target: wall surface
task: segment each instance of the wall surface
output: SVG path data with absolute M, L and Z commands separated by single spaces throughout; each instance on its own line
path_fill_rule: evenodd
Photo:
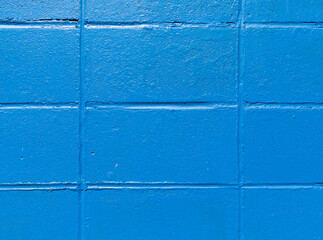
M 121 240 L 125 239 L 156 240 L 186 239 L 197 240 L 323 240 L 323 10 L 323 0 L 78 0 L 0 0 L 0 240 Z

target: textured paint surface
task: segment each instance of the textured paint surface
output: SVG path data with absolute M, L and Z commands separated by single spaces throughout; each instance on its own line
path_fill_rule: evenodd
M 80 0 L 54 0 L 56 1 L 48 0 L 43 0 L 39 1 L 31 0 L 0 0 L 0 20 L 29 20 L 58 19 L 75 19 L 79 17 L 80 4 Z
M 323 210 L 322 204 L 323 198 L 322 188 L 285 189 L 280 189 L 270 188 L 268 189 L 248 189 L 244 190 L 244 204 L 243 229 L 245 229 L 242 239 L 246 240 L 253 239 L 271 240 L 274 239 L 286 239 L 301 240 L 305 239 L 322 240 Z
M 117 240 L 122 239 L 155 240 L 323 240 L 323 43 L 323 0 L 86 0 L 0 0 L 0 240 Z
M 4 191 L 1 188 L 0 195 L 0 238 L 8 240 L 26 239 L 46 239 L 50 240 L 65 239 L 76 240 L 77 226 L 77 192 L 67 191 L 53 191 L 53 192 L 34 190 L 35 191 L 23 191 L 19 190 L 11 191 Z
M 0 159 L 6 159 L 0 162 L 0 179 L 1 183 L 31 182 L 76 182 L 78 175 L 77 165 L 79 140 L 78 137 L 78 114 L 77 109 L 61 108 L 24 108 L 0 109 L 0 130 L 1 134 L 0 143 Z
M 6 80 L 0 82 L 0 100 L 2 103 L 47 102 L 74 102 L 78 101 L 79 71 L 79 31 L 74 27 L 70 26 L 64 29 L 58 29 L 50 26 L 47 28 L 8 28 L 0 29 L 0 56 L 0 71 L 1 79 Z
M 85 213 L 86 221 L 85 238 L 90 240 L 101 239 L 132 239 L 133 237 L 144 240 L 154 239 L 158 240 L 163 239 L 222 239 L 233 240 L 237 239 L 238 219 L 237 211 L 238 195 L 238 191 L 233 189 L 192 189 L 154 190 L 124 189 L 122 190 L 106 190 L 86 192 L 85 201 Z M 93 216 L 103 216 L 100 218 L 93 218 Z
M 184 106 L 176 109 L 155 109 L 140 107 L 132 109 L 105 109 L 89 110 L 87 117 L 87 131 L 88 143 L 87 147 L 86 176 L 88 180 L 96 182 L 105 181 L 129 181 L 127 180 L 146 182 L 172 182 L 237 183 L 237 170 L 236 157 L 237 153 L 236 142 L 236 129 L 237 119 L 236 109 L 230 108 L 205 107 L 205 109 L 188 108 Z M 111 145 L 115 146 L 112 148 L 105 147 Z
M 245 68 L 244 77 L 245 81 L 244 96 L 245 100 L 251 102 L 322 102 L 323 98 L 323 82 L 322 77 L 323 55 L 323 46 L 322 42 L 323 36 L 323 28 L 264 28 L 260 29 L 248 27 L 245 31 L 245 40 L 244 44 L 245 58 Z
M 189 0 L 191 1 L 183 0 L 126 0 L 87 0 L 87 6 L 86 19 L 90 21 L 130 22 L 199 22 L 206 23 L 214 21 L 219 22 L 232 22 L 237 20 L 238 12 L 238 0 Z
M 297 109 L 285 108 L 275 108 L 267 109 L 254 107 L 254 108 L 247 107 L 245 114 L 244 130 L 245 134 L 244 149 L 245 162 L 244 173 L 244 178 L 246 182 L 261 183 L 313 183 L 322 181 L 323 163 L 323 149 L 322 145 L 323 129 L 323 108 L 315 108 L 301 107 Z
M 323 0 L 245 0 L 246 8 L 246 21 L 251 22 L 314 22 L 321 22 L 323 18 Z
M 87 101 L 137 101 L 141 102 L 158 101 L 234 101 L 236 97 L 237 47 L 237 30 L 232 28 L 184 28 L 175 26 L 170 29 L 147 27 L 139 27 L 128 29 L 86 29 L 86 56 L 88 60 L 87 69 Z

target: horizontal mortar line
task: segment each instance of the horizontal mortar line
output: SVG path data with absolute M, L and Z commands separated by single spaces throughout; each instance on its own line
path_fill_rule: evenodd
M 238 185 L 187 185 L 189 184 L 183 185 L 179 185 L 181 184 L 175 185 L 149 185 L 151 184 L 145 185 L 132 185 L 126 184 L 128 185 L 88 185 L 86 189 L 87 190 L 117 190 L 128 189 L 141 190 L 139 189 L 148 190 L 159 190 L 157 189 L 164 190 L 175 190 L 184 189 L 182 190 L 189 189 L 238 189 Z
M 222 186 L 218 185 L 210 186 L 190 186 L 186 185 L 178 186 L 149 186 L 151 185 L 143 186 L 110 186 L 93 185 L 83 188 L 82 191 L 101 190 L 128 190 L 126 189 L 135 190 L 177 190 L 200 189 L 231 189 L 238 190 L 240 186 Z M 8 186 L 0 186 L 0 191 L 49 191 L 47 192 L 56 191 L 79 191 L 77 187 L 63 186 L 49 186 L 45 187 L 41 186 L 32 187 L 26 186 L 21 187 L 13 186 L 12 187 Z M 323 190 L 323 186 L 317 185 L 277 185 L 279 186 L 271 185 L 259 185 L 257 186 L 242 186 L 241 189 L 279 189 L 284 190 L 293 189 L 316 189 Z
M 0 187 L 7 187 L 18 186 L 23 187 L 28 186 L 28 187 L 47 186 L 77 186 L 77 182 L 16 182 L 14 183 L 0 183 Z
M 211 183 L 185 183 L 151 182 L 153 183 L 145 182 L 94 182 L 84 183 L 84 186 L 79 186 L 79 184 L 74 182 L 66 183 L 51 182 L 47 183 L 0 183 L 0 191 L 34 191 L 38 190 L 43 191 L 49 191 L 70 190 L 75 191 L 82 190 L 80 191 L 93 190 L 113 190 L 132 189 L 137 190 L 143 189 L 150 190 L 159 189 L 163 190 L 196 189 L 236 189 L 236 191 L 240 187 L 244 189 L 323 189 L 323 183 L 266 183 L 246 183 L 241 186 L 239 184 Z
M 55 103 L 41 102 L 27 102 L 23 103 L 0 103 L 0 109 L 43 109 L 47 109 L 66 108 L 77 108 L 78 104 L 77 102 L 59 102 Z
M 282 184 L 276 183 L 278 184 L 245 184 L 241 187 L 244 189 L 314 189 L 312 188 L 319 189 L 323 189 L 323 183 L 303 184 Z
M 85 24 L 102 25 L 132 25 L 151 24 L 192 24 L 201 25 L 212 24 L 216 25 L 225 24 L 236 24 L 236 22 L 232 21 L 217 22 L 215 21 L 204 22 L 184 21 L 90 21 L 88 19 L 85 23 Z
M 292 24 L 323 24 L 323 21 L 261 21 L 263 22 L 255 21 L 245 21 L 244 24 L 266 24 L 270 25 L 271 23 L 271 25 L 280 24 L 284 25 L 285 23 L 285 25 Z
M 0 24 L 10 24 L 8 25 L 15 24 L 42 24 L 46 23 L 55 24 L 71 24 L 75 25 L 75 24 L 79 23 L 79 19 L 70 19 L 66 18 L 62 19 L 49 19 L 51 18 L 45 19 L 46 18 L 42 19 L 41 18 L 39 19 L 0 19 Z
M 265 104 L 280 105 L 323 105 L 323 101 L 321 102 L 261 102 L 257 101 L 257 102 L 248 101 L 244 101 L 244 103 L 254 105 L 260 104 L 264 104 L 265 106 Z
M 87 22 L 85 23 L 85 27 L 89 29 L 128 29 L 149 28 L 214 28 L 237 27 L 237 23 L 233 22 L 206 23 L 190 22 L 161 22 L 155 21 L 157 22 Z
M 17 24 L 18 23 L 9 24 L 5 24 L 0 22 L 0 30 L 3 29 L 56 29 L 67 30 L 71 30 L 79 28 L 79 25 L 77 24 L 73 24 L 59 23 L 61 24 L 45 23 L 39 24 L 39 23 Z
M 237 184 L 224 184 L 196 183 L 179 183 L 157 182 L 96 182 L 90 183 L 85 183 L 79 187 L 77 183 L 16 183 L 0 184 L 0 191 L 7 191 L 22 190 L 26 191 L 41 190 L 51 191 L 56 190 L 77 190 L 79 189 L 83 191 L 90 190 L 95 190 L 132 189 L 170 189 L 168 190 L 177 189 L 205 189 L 224 188 L 239 189 Z
M 197 189 L 234 189 L 238 190 L 238 187 L 230 186 L 89 186 L 86 190 L 86 191 L 97 190 L 125 190 L 129 189 L 130 190 L 178 190 Z
M 243 24 L 245 28 L 322 28 L 323 26 L 323 22 L 244 22 Z
M 58 187 L 59 186 L 43 187 L 40 186 L 36 187 L 19 187 L 15 186 L 9 187 L 1 187 L 0 185 L 0 191 L 49 191 L 47 192 L 56 191 L 61 191 L 65 190 L 74 191 L 78 191 L 77 187 L 62 187 L 64 186 Z
M 290 182 L 288 183 L 284 182 L 278 183 L 280 182 L 274 183 L 265 182 L 259 183 L 245 182 L 244 181 L 243 186 L 323 186 L 323 181 L 321 182 L 311 182 L 307 183 L 297 182 Z
M 175 186 L 179 185 L 182 186 L 189 185 L 194 186 L 198 185 L 209 186 L 239 186 L 239 183 L 211 182 L 172 182 L 166 181 L 158 182 L 160 181 L 154 182 L 130 181 L 97 181 L 93 182 L 89 181 L 84 181 L 84 185 L 91 185 L 100 186 L 98 185 L 106 186 L 117 185 L 121 186 L 126 185 L 131 185 L 135 186 L 142 185 L 157 186 L 161 185 L 166 186 L 164 185 Z M 323 179 L 322 182 L 310 182 L 306 183 L 298 182 L 258 182 L 245 182 L 241 184 L 244 186 L 283 186 L 287 185 L 294 186 L 323 186 Z M 76 182 L 8 182 L 10 183 L 0 182 L 0 186 L 77 186 L 80 184 Z
M 89 186 L 93 185 L 98 186 L 125 186 L 129 185 L 136 186 L 238 186 L 238 183 L 213 183 L 193 182 L 150 182 L 130 181 L 126 181 L 122 182 L 114 181 L 106 181 L 102 182 L 87 182 L 86 184 Z
M 262 102 L 253 102 L 255 103 L 249 102 L 244 102 L 244 107 L 248 109 L 248 108 L 255 109 L 262 109 L 260 108 L 267 109 L 276 109 L 274 108 L 283 109 L 319 109 L 323 108 L 323 103 L 306 102 L 290 103 L 286 103 Z
M 77 191 L 78 187 L 77 183 L 65 183 L 52 182 L 48 183 L 0 183 L 0 191 L 27 191 L 40 190 L 47 191 L 68 190 L 72 190 Z
M 86 109 L 109 109 L 113 108 L 130 109 L 168 109 L 172 110 L 181 109 L 185 110 L 186 109 L 202 109 L 225 108 L 236 108 L 237 104 L 233 102 L 105 102 L 107 103 L 101 102 L 86 102 Z
M 131 27 L 129 26 L 138 27 L 145 27 L 150 26 L 155 27 L 169 26 L 173 27 L 180 26 L 185 26 L 189 27 L 193 26 L 200 27 L 223 27 L 234 26 L 238 27 L 238 22 L 228 21 L 230 22 L 196 22 L 174 21 L 113 21 L 86 21 L 85 23 L 86 27 L 102 27 L 106 26 L 107 28 L 120 27 Z M 8 29 L 10 26 L 23 27 L 33 26 L 35 27 L 39 26 L 40 27 L 48 25 L 66 26 L 70 26 L 74 27 L 80 24 L 79 19 L 32 19 L 20 20 L 0 19 L 0 26 L 3 27 L 8 26 Z M 323 27 L 323 22 L 320 21 L 316 22 L 294 21 L 292 22 L 243 22 L 244 27 Z
M 323 183 L 301 184 L 301 183 L 290 184 L 286 183 L 266 184 L 241 184 L 243 185 L 235 184 L 219 184 L 187 183 L 158 183 L 160 184 L 154 183 L 134 183 L 128 182 L 130 183 L 116 183 L 112 184 L 104 183 L 106 184 L 100 183 L 88 183 L 86 190 L 122 189 L 193 189 L 197 188 L 202 189 L 215 189 L 220 188 L 239 189 L 239 187 L 246 189 L 289 189 L 310 188 L 316 188 L 323 189 Z

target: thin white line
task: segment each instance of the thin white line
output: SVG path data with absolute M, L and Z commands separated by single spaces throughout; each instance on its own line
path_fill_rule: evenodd
M 161 23 L 159 24 L 144 24 L 124 25 L 103 25 L 105 24 L 99 25 L 101 24 L 95 25 L 89 24 L 85 25 L 86 30 L 87 29 L 143 29 L 147 28 L 164 29 L 183 28 L 207 28 L 213 25 L 209 24 L 195 24 L 175 23 Z M 229 27 L 225 25 L 218 25 L 220 26 L 214 25 L 214 27 Z
M 30 106 L 24 105 L 26 106 L 0 106 L 0 110 L 7 109 L 77 109 L 77 106 Z
M 55 25 L 57 24 L 50 25 L 46 24 L 42 25 L 19 25 L 21 24 L 14 25 L 0 24 L 0 29 L 64 29 L 62 30 L 66 29 L 67 30 L 76 29 L 76 25 Z

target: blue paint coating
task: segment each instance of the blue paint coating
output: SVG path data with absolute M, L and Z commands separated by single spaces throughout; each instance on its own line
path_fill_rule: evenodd
M 301 106 L 298 108 L 291 108 L 285 107 L 275 108 L 253 108 L 247 107 L 245 111 L 244 132 L 245 139 L 244 144 L 244 179 L 246 182 L 259 183 L 309 183 L 322 182 L 323 162 L 323 150 L 322 146 L 323 128 L 323 108 L 312 108 L 305 106 Z
M 129 239 L 134 237 L 138 239 L 147 240 L 152 239 L 161 240 L 168 239 L 172 240 L 179 239 L 220 239 L 233 240 L 237 239 L 237 232 L 238 226 L 237 221 L 238 191 L 233 189 L 190 189 L 154 190 L 125 189 L 121 190 L 106 190 L 86 192 L 85 203 L 85 217 L 86 219 L 85 238 L 89 240 L 104 239 Z
M 76 19 L 80 16 L 79 12 L 80 8 L 80 0 L 54 0 L 56 1 L 48 0 L 43 0 L 39 1 L 31 0 L 0 0 L 0 20 L 15 20 L 13 21 L 21 20 L 33 20 L 56 19 Z
M 285 240 L 322 239 L 323 233 L 322 177 L 323 97 L 322 0 L 190 0 L 95 0 L 34 1 L 30 0 L 0 0 L 0 239 L 12 240 L 23 239 L 33 240 L 54 239 L 89 240 L 144 239 L 258 240 L 281 239 Z
M 192 0 L 188 1 L 178 0 L 166 0 L 162 1 L 156 0 L 126 0 L 128 1 L 120 0 L 87 0 L 86 20 L 93 22 L 101 21 L 114 22 L 184 22 L 207 23 L 214 21 L 217 22 L 232 22 L 237 20 L 238 14 L 238 0 L 223 0 L 219 1 L 209 0 Z
M 245 229 L 242 240 L 259 239 L 265 240 L 280 239 L 289 239 L 298 240 L 309 239 L 318 240 L 322 239 L 322 233 L 323 217 L 322 219 L 323 210 L 322 206 L 323 198 L 322 188 L 278 189 L 273 188 L 269 189 L 246 189 L 244 192 L 245 197 L 244 204 L 243 229 Z
M 0 81 L 0 103 L 7 103 L 46 102 L 74 102 L 78 101 L 79 69 L 79 31 L 73 26 L 68 26 L 59 29 L 54 26 L 49 26 L 45 28 L 39 28 L 39 26 L 24 26 L 18 27 L 14 25 L 6 28 L 0 28 L 0 56 L 0 74 L 2 79 L 6 81 Z
M 86 156 L 86 177 L 90 182 L 118 181 L 161 182 L 228 183 L 237 183 L 237 158 L 236 135 L 237 113 L 235 107 L 218 107 L 206 106 L 202 109 L 193 106 L 179 106 L 169 110 L 166 105 L 162 108 L 140 106 L 132 108 L 121 107 L 114 108 L 89 110 L 87 114 L 87 131 L 86 135 L 88 140 Z M 112 143 L 114 148 L 109 147 Z
M 286 27 L 282 28 L 258 28 L 248 27 L 244 32 L 245 36 L 244 47 L 245 55 L 244 84 L 244 100 L 251 102 L 323 102 L 323 88 L 322 73 L 323 59 L 322 55 L 323 51 L 323 46 L 322 42 L 323 36 L 323 28 L 294 27 L 290 28 Z
M 121 28 L 93 29 L 87 29 L 85 37 L 86 41 L 86 58 L 88 62 L 86 70 L 87 96 L 88 101 L 142 102 L 193 101 L 232 101 L 236 100 L 237 44 L 237 29 L 231 28 L 198 28 L 176 26 L 172 28 L 137 26 L 126 29 Z
M 28 238 L 29 239 L 46 239 L 50 240 L 65 239 L 76 240 L 77 226 L 77 192 L 68 190 L 64 191 L 55 191 L 51 192 L 38 190 L 30 191 L 15 190 L 5 191 L 1 190 L 0 193 L 0 239 L 13 240 Z
M 76 182 L 77 178 L 78 139 L 78 113 L 76 108 L 50 107 L 40 108 L 34 107 L 15 107 L 4 109 L 0 109 L 0 130 L 1 134 L 0 143 L 0 159 L 6 159 L 0 162 L 0 183 L 35 182 Z
M 245 12 L 246 17 L 246 21 L 251 22 L 321 22 L 323 18 L 323 0 L 246 0 L 245 3 L 246 7 Z

